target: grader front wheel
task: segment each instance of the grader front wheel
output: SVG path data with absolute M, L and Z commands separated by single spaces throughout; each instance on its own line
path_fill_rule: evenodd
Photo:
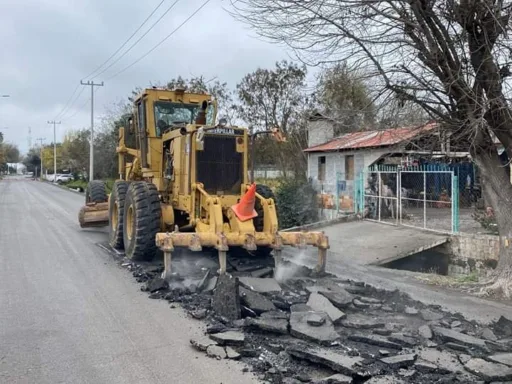
M 108 196 L 106 191 L 106 187 L 104 182 L 99 180 L 93 180 L 88 183 L 85 193 L 85 204 L 92 203 L 102 203 L 108 201 Z
M 125 198 L 129 185 L 129 183 L 125 181 L 115 181 L 109 201 L 109 245 L 115 249 L 123 249 L 124 245 L 123 239 L 124 215 Z
M 127 257 L 135 261 L 149 260 L 155 255 L 156 251 L 155 237 L 160 228 L 161 209 L 158 191 L 153 183 L 142 182 L 131 182 L 128 188 L 124 204 L 123 231 L 123 235 L 125 254 Z

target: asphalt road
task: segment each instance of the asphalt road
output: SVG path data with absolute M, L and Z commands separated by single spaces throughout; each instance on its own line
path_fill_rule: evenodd
M 193 384 L 208 383 L 256 383 L 254 377 L 242 371 L 243 365 L 232 361 L 211 359 L 191 348 L 189 342 L 191 337 L 203 334 L 198 322 L 188 319 L 180 309 L 171 309 L 165 301 L 148 299 L 129 273 L 119 267 L 113 259 L 95 244 L 107 241 L 105 230 L 81 230 L 77 222 L 78 211 L 83 202 L 82 196 L 35 180 L 0 180 L 0 383 L 35 383 L 39 384 L 76 383 L 189 383 Z

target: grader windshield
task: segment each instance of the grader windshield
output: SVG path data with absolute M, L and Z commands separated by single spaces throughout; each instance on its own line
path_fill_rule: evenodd
M 190 124 L 194 123 L 194 122 L 200 109 L 200 104 L 191 104 L 177 103 L 162 101 L 154 102 L 154 111 L 156 126 L 156 132 L 157 136 L 161 136 L 166 129 L 171 126 L 179 123 Z M 209 107 L 207 111 L 207 124 L 213 124 L 213 108 Z

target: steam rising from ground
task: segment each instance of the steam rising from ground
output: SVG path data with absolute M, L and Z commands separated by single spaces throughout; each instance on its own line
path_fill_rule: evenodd
M 297 251 L 297 255 L 293 257 L 292 263 L 286 263 L 282 262 L 276 266 L 274 274 L 274 278 L 279 282 L 285 283 L 289 279 L 300 274 L 303 266 L 306 265 L 306 261 L 307 257 L 306 250 L 301 249 Z

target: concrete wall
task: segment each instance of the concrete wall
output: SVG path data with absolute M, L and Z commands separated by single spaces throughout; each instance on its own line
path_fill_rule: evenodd
M 387 150 L 362 150 L 358 151 L 334 152 L 308 153 L 308 177 L 311 178 L 314 188 L 321 194 L 331 196 L 329 199 L 334 199 L 334 201 L 327 205 L 336 206 L 335 200 L 337 192 L 336 179 L 337 172 L 339 175 L 339 181 L 345 181 L 345 190 L 340 193 L 341 202 L 339 204 L 341 209 L 346 210 L 353 210 L 353 200 L 355 184 L 355 180 L 360 173 L 388 152 Z M 350 180 L 346 180 L 345 167 L 345 158 L 350 155 L 354 156 L 354 179 Z M 325 156 L 325 181 L 318 180 L 319 160 L 320 156 Z M 324 213 L 323 216 L 327 219 L 334 217 L 336 213 Z
M 320 193 L 322 190 L 326 193 L 336 193 L 336 173 L 340 173 L 340 180 L 346 181 L 347 187 L 346 193 L 353 194 L 354 180 L 345 180 L 345 157 L 349 155 L 354 155 L 354 179 L 362 171 L 388 152 L 385 150 L 373 150 L 369 151 L 358 151 L 336 152 L 310 153 L 308 156 L 308 176 L 312 179 L 315 186 Z M 318 181 L 318 164 L 320 156 L 325 156 L 326 160 L 326 174 L 325 181 Z
M 333 139 L 334 135 L 334 130 L 333 123 L 327 120 L 323 119 L 315 119 L 308 122 L 308 147 L 312 147 L 318 145 L 323 144 Z
M 486 275 L 496 267 L 499 257 L 499 253 L 500 245 L 498 236 L 490 235 L 470 235 L 463 234 L 452 236 L 444 248 L 450 254 L 449 274 L 469 274 L 475 272 L 479 275 Z

